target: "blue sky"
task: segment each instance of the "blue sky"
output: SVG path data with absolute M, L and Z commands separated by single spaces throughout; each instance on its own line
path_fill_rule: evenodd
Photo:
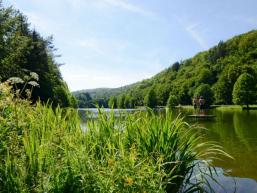
M 81 89 L 101 87 L 117 87 L 132 83 L 150 77 L 169 66 L 174 62 L 194 56 L 197 52 L 205 50 L 215 45 L 221 40 L 226 40 L 235 35 L 257 28 L 257 0 L 251 0 L 139 0 L 3 0 L 5 5 L 12 5 L 27 15 L 32 28 L 35 28 L 45 37 L 53 34 L 55 46 L 59 49 L 57 53 L 63 55 L 56 61 L 66 64 L 61 67 L 62 75 L 72 91 Z

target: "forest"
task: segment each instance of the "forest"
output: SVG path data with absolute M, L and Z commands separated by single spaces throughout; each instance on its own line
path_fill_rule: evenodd
M 18 89 L 25 90 L 23 83 L 25 82 L 30 84 L 34 84 L 30 79 L 30 75 L 31 73 L 38 76 L 37 86 L 33 90 L 31 98 L 34 102 L 40 99 L 43 102 L 50 103 L 54 106 L 60 105 L 61 107 L 76 106 L 76 100 L 70 92 L 67 85 L 62 77 L 59 69 L 60 65 L 55 60 L 58 55 L 56 55 L 56 49 L 53 44 L 53 39 L 51 36 L 46 38 L 42 37 L 39 32 L 31 28 L 26 16 L 19 11 L 11 7 L 5 8 L 0 3 L 0 81 L 3 82 L 9 80 L 9 79 L 15 82 Z M 23 95 L 26 95 L 24 91 Z
M 169 105 L 174 106 L 179 104 L 184 105 L 192 104 L 192 98 L 196 96 L 204 96 L 207 105 L 216 104 L 225 104 L 223 105 L 235 104 L 244 105 L 255 104 L 257 100 L 257 92 L 256 88 L 257 82 L 257 30 L 253 30 L 246 33 L 234 37 L 226 41 L 221 41 L 215 46 L 209 50 L 198 53 L 192 58 L 176 62 L 169 67 L 151 78 L 124 87 L 113 89 L 109 89 L 104 92 L 100 89 L 96 90 L 84 90 L 75 92 L 74 95 L 78 100 L 79 107 L 93 107 L 98 101 L 103 107 L 126 108 L 133 108 L 136 106 L 147 106 L 152 107 Z

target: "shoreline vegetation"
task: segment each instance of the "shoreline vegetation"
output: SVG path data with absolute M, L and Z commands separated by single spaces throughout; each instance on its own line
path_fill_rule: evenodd
M 255 110 L 257 109 L 257 105 L 249 105 L 249 108 L 244 107 L 246 106 L 238 105 L 211 105 L 209 109 L 224 110 L 224 111 L 229 110 Z M 195 108 L 191 105 L 182 105 L 180 106 L 175 106 L 175 108 L 191 109 L 193 109 Z
M 133 114 L 127 114 L 121 119 L 116 118 L 113 111 L 107 114 L 100 108 L 98 119 L 90 120 L 86 123 L 86 130 L 82 131 L 81 122 L 77 110 L 70 108 L 53 108 L 47 104 L 36 103 L 32 105 L 29 100 L 23 99 L 6 83 L 0 83 L 0 117 L 1 121 L 0 138 L 0 192 L 6 193 L 49 192 L 71 192 L 75 193 L 86 192 L 149 192 L 188 192 L 199 191 L 212 188 L 208 186 L 210 179 L 215 177 L 215 171 L 211 165 L 211 161 L 219 154 L 228 156 L 217 143 L 203 142 L 200 133 L 197 128 L 188 124 L 180 117 L 175 118 L 168 110 L 164 116 L 154 114 L 149 108 L 147 113 L 137 112 Z
M 230 110 L 257 110 L 257 105 L 249 105 L 249 108 L 245 108 L 247 107 L 243 105 L 211 105 L 210 107 L 205 110 L 209 110 L 212 109 L 221 110 L 225 110 L 223 111 Z M 180 105 L 172 107 L 173 108 L 191 109 L 192 111 L 194 108 L 194 106 L 192 105 Z M 128 110 L 145 110 L 149 107 L 143 106 L 138 106 L 134 108 L 129 108 Z M 168 108 L 170 107 L 162 106 L 157 106 L 156 109 L 163 109 Z M 77 108 L 80 109 L 96 109 L 98 108 L 97 106 L 99 105 L 97 105 L 93 108 Z M 126 110 L 128 109 L 119 109 L 122 110 Z M 111 108 L 106 108 L 109 109 L 113 109 Z M 117 110 L 119 110 L 118 108 Z

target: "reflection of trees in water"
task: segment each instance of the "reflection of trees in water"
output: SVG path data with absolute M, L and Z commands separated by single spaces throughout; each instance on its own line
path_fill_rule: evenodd
M 257 140 L 256 142 L 257 136 L 256 132 L 257 126 L 257 114 L 253 112 L 245 111 L 243 112 L 238 113 L 234 113 L 233 121 L 234 125 L 235 131 L 239 140 L 249 152 L 254 152 L 254 149 L 257 150 Z
M 235 176 L 241 177 L 250 178 L 257 180 L 257 174 L 256 170 L 257 166 L 257 125 L 257 112 L 249 112 L 251 113 L 243 112 L 217 112 L 217 116 L 216 123 L 208 126 L 211 128 L 209 139 L 216 140 L 224 147 L 225 151 L 235 158 L 234 160 L 226 159 L 223 161 L 216 160 L 214 163 L 215 166 L 221 167 L 228 170 L 230 175 Z
M 208 114 L 215 114 L 216 118 L 212 120 L 203 120 L 185 119 L 192 124 L 196 124 L 201 127 L 207 128 L 207 130 L 203 129 L 199 129 L 198 131 L 205 135 L 207 140 L 215 141 L 222 145 L 225 151 L 235 158 L 234 160 L 222 157 L 220 158 L 223 160 L 216 160 L 213 162 L 214 166 L 220 167 L 227 171 L 232 176 L 238 177 L 251 178 L 257 180 L 257 115 L 257 111 L 251 111 L 248 113 L 244 111 L 219 111 L 217 110 L 208 112 Z M 192 110 L 174 110 L 174 118 L 180 113 L 183 115 L 192 114 L 195 112 Z
M 234 129 L 233 124 L 233 112 L 221 112 L 217 111 L 216 113 L 215 111 L 216 119 L 212 122 L 204 122 L 206 128 L 208 128 L 207 136 L 208 136 L 210 140 L 214 140 L 219 142 L 220 143 L 224 146 L 225 150 L 230 152 L 233 151 L 234 147 L 234 143 L 237 139 Z
M 250 112 L 244 111 L 239 113 L 239 112 L 234 114 L 233 121 L 235 130 L 238 140 L 238 144 L 240 145 L 239 150 L 237 153 L 236 151 L 234 156 L 235 158 L 236 163 L 237 161 L 238 168 L 233 169 L 233 173 L 237 174 L 241 177 L 249 177 L 254 179 L 257 180 L 257 170 L 256 172 L 257 166 L 257 130 L 256 132 L 257 126 L 257 112 Z

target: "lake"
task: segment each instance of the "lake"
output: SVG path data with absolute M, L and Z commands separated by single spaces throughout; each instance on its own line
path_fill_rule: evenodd
M 214 183 L 212 185 L 217 193 L 229 192 L 246 193 L 257 193 L 257 110 L 250 111 L 232 110 L 227 109 L 223 110 L 210 110 L 205 113 L 217 116 L 212 119 L 202 119 L 188 118 L 185 116 L 194 114 L 194 110 L 190 109 L 182 109 L 178 110 L 174 110 L 174 116 L 178 115 L 179 113 L 184 116 L 186 121 L 192 124 L 196 124 L 204 129 L 200 130 L 204 135 L 204 140 L 213 141 L 218 142 L 224 149 L 228 153 L 235 159 L 228 159 L 228 158 L 221 160 L 217 160 L 213 162 L 214 166 L 216 167 L 219 174 L 217 178 L 222 187 Z M 93 113 L 93 117 L 97 115 L 97 109 L 85 109 Z M 134 112 L 133 108 L 128 110 L 122 110 L 122 112 Z M 119 115 L 119 111 L 116 109 L 117 115 Z M 85 110 L 80 109 L 83 113 Z

